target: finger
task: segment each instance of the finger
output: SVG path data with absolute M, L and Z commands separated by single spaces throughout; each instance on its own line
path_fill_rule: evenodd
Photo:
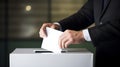
M 62 48 L 65 48 L 66 47 L 65 43 L 69 40 L 67 38 L 63 38 L 65 39 L 62 39 Z
M 51 28 L 59 30 L 60 28 L 60 26 L 56 24 L 52 24 L 54 25 L 51 25 Z
M 62 35 L 61 36 L 59 40 L 59 44 L 61 48 L 65 48 L 65 43 L 68 39 L 66 35 L 64 34 Z
M 42 38 L 47 37 L 46 31 L 47 30 L 43 28 L 43 29 L 40 30 L 40 37 L 44 37 Z
M 67 48 L 70 43 L 71 45 L 72 41 L 69 37 L 65 37 L 62 42 L 64 43 L 62 44 L 64 48 Z
M 62 40 L 62 44 L 64 48 L 67 48 L 69 44 L 73 43 L 72 42 L 72 39 L 69 33 L 70 33 L 70 30 L 66 30 L 65 32 L 66 38 L 65 36 Z
M 43 24 L 41 28 L 39 33 L 40 37 L 45 38 L 43 37 L 47 37 L 46 28 L 47 27 L 49 27 L 49 25 L 50 24 L 46 23 L 44 24 Z
M 61 49 L 62 47 L 62 34 L 59 38 L 59 45 Z
M 69 48 L 68 47 L 72 42 L 69 40 L 68 39 L 65 43 L 65 48 Z
M 63 48 L 62 43 L 63 45 L 62 41 L 64 38 L 64 34 L 62 34 L 59 38 L 59 44 L 60 48 Z
M 54 29 L 55 29 L 55 25 L 54 24 L 50 27 Z

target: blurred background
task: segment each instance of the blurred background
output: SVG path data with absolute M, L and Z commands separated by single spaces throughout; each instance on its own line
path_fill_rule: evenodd
M 10 53 L 16 48 L 40 48 L 41 46 L 42 40 L 43 39 L 39 37 L 39 30 L 41 26 L 44 22 L 56 22 L 66 17 L 67 17 L 76 12 L 84 5 L 87 0 L 0 0 L 0 52 L 1 50 L 0 59 L 0 64 L 4 66 L 6 62 L 8 66 L 8 60 L 6 60 L 10 57 L 8 57 L 9 53 Z M 93 43 L 87 42 L 86 43 L 75 45 L 69 46 L 69 48 L 73 47 L 76 48 L 80 48 L 78 47 L 85 48 L 86 48 L 93 52 L 95 51 L 95 49 L 92 44 Z M 0 67 L 2 67 L 1 65 Z

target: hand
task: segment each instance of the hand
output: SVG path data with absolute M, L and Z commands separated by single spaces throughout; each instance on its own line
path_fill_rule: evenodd
M 46 27 L 49 27 L 55 29 L 59 29 L 61 27 L 59 25 L 51 23 L 44 23 L 40 29 L 39 34 L 40 37 L 42 38 L 47 37 L 46 31 Z
M 84 38 L 82 31 L 75 31 L 71 30 L 67 30 L 60 36 L 59 40 L 59 44 L 61 48 L 66 48 L 71 44 L 79 44 L 84 41 L 85 41 Z

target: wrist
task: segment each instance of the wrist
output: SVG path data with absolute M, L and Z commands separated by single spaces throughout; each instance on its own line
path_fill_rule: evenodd
M 52 23 L 55 24 L 57 29 L 57 30 L 61 30 L 61 25 L 57 22 Z
M 84 35 L 82 31 L 80 31 L 81 33 L 81 39 L 82 41 L 86 41 L 84 37 Z
M 79 43 L 86 41 L 85 40 L 84 36 L 82 31 L 79 31 L 78 35 L 79 33 L 79 38 L 78 36 L 79 40 Z

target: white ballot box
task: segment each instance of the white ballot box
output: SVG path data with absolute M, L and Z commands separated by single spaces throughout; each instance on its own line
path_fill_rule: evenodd
M 63 53 L 53 53 L 50 51 L 45 50 L 40 48 L 17 48 L 11 53 L 10 54 L 10 67 L 93 67 L 93 53 L 92 53 L 86 49 L 82 48 L 71 48 L 65 49 L 61 52 Z

